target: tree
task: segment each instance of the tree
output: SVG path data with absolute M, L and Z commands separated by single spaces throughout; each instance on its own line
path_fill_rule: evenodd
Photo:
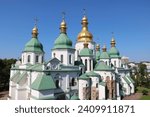
M 0 91 L 4 90 L 8 90 L 9 85 L 10 71 L 11 65 L 15 63 L 16 61 L 16 59 L 0 59 Z

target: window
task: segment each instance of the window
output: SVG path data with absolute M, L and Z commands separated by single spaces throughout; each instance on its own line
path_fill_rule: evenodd
M 61 63 L 63 63 L 63 55 L 61 55 Z
M 53 54 L 54 59 L 56 54 L 54 53 L 53 53 Z
M 71 86 L 75 86 L 76 85 L 75 82 L 75 78 L 72 78 L 71 82 Z
M 87 69 L 87 59 L 85 59 L 85 72 Z
M 30 59 L 31 59 L 30 55 L 28 55 L 28 60 L 27 58 L 28 62 L 29 63 L 30 63 Z
M 39 59 L 38 61 L 39 57 L 37 54 L 36 58 L 36 62 L 39 62 Z
M 107 62 L 106 60 L 106 64 L 107 66 Z
M 114 66 L 116 66 L 116 61 L 114 61 Z
M 59 80 L 56 80 L 55 85 L 56 83 L 56 88 L 59 88 Z
M 98 88 L 98 83 L 96 83 L 96 88 Z
M 42 57 L 42 61 L 41 61 L 43 64 L 44 59 L 43 55 Z
M 90 67 L 89 65 L 90 69 L 89 69 L 91 72 L 91 60 L 89 60 Z
M 69 55 L 69 64 L 71 64 L 71 55 Z

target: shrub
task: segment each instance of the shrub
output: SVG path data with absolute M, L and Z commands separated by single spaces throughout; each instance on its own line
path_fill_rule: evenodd
M 146 90 L 142 90 L 142 94 L 144 95 L 148 95 L 148 91 Z

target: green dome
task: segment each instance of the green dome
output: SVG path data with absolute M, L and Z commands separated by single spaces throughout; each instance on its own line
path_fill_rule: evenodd
M 110 51 L 109 52 L 110 57 L 120 57 L 120 54 L 116 47 L 111 47 Z
M 83 56 L 92 56 L 93 54 L 91 49 L 87 48 L 83 48 L 80 52 L 80 54 L 78 55 Z
M 100 58 L 100 51 L 96 51 L 96 60 L 99 60 Z
M 101 76 L 93 71 L 88 72 L 85 74 L 88 76 L 99 77 Z
M 55 40 L 54 47 L 53 49 L 66 48 L 72 48 L 72 42 L 65 33 L 61 33 L 57 39 Z
M 109 54 L 106 52 L 102 52 L 100 56 L 100 59 L 109 59 Z
M 109 71 L 113 70 L 110 66 L 106 65 L 102 60 L 101 62 L 97 63 L 94 69 L 96 71 Z
M 25 46 L 24 52 L 37 52 L 41 53 L 42 52 L 43 54 L 44 50 L 43 52 L 43 46 L 39 41 L 37 38 L 32 38 Z

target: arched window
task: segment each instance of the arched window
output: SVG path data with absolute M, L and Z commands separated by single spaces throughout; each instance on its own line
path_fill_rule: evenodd
M 44 60 L 44 57 L 42 55 L 42 59 L 41 61 L 43 64 Z
M 75 86 L 75 78 L 72 78 L 71 82 L 71 86 Z
M 114 65 L 116 68 L 116 61 L 114 61 Z
M 27 58 L 28 63 L 30 63 L 30 60 L 31 58 L 29 54 Z
M 90 67 L 89 65 L 90 68 L 89 69 L 91 72 L 91 60 L 89 60 Z
M 87 59 L 85 59 L 85 72 L 87 69 Z
M 71 64 L 71 55 L 69 55 L 69 64 Z
M 56 80 L 55 85 L 56 83 L 56 88 L 59 88 L 59 80 Z
M 63 55 L 61 55 L 61 63 L 63 63 Z
M 39 57 L 40 56 L 36 55 L 36 60 L 35 60 L 37 64 L 39 61 Z

